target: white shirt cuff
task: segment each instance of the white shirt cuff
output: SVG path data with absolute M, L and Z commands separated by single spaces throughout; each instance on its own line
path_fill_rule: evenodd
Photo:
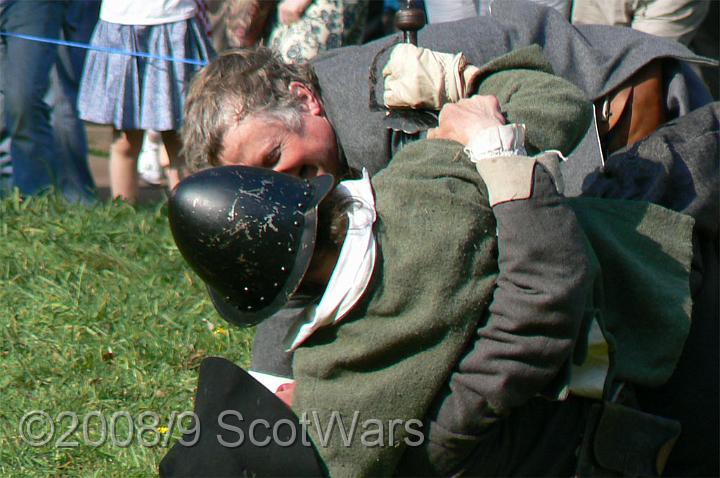
M 471 160 L 476 163 L 483 159 L 500 156 L 521 155 L 527 155 L 524 145 L 525 135 L 525 125 L 513 123 L 484 129 L 473 136 L 464 150 Z

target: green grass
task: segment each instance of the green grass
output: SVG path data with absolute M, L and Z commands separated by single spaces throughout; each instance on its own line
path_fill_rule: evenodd
M 109 152 L 106 150 L 100 150 L 92 147 L 88 147 L 88 155 L 100 157 L 109 159 Z
M 219 355 L 247 367 L 252 331 L 227 327 L 213 310 L 199 278 L 187 267 L 172 241 L 163 205 L 135 209 L 124 203 L 102 204 L 90 209 L 68 205 L 51 197 L 35 198 L 21 202 L 16 196 L 0 201 L 0 398 L 0 476 L 147 476 L 156 474 L 158 463 L 168 449 L 162 446 L 180 435 L 177 429 L 163 435 L 172 413 L 191 410 L 198 365 L 204 356 Z M 159 423 L 144 422 L 149 431 L 140 436 L 146 443 L 159 439 L 159 446 L 142 445 L 136 429 L 129 447 L 109 443 L 93 447 L 83 436 L 83 418 L 98 410 L 108 422 L 114 413 L 127 412 L 135 421 L 145 410 L 159 415 Z M 33 409 L 46 411 L 55 423 L 55 433 L 48 445 L 36 447 L 27 444 L 19 430 L 22 416 Z M 72 430 L 70 416 L 57 418 L 64 410 L 78 416 L 79 426 L 65 441 L 77 441 L 79 446 L 68 448 L 57 446 L 62 434 Z M 86 427 L 91 442 L 101 441 L 100 419 L 92 416 Z M 119 418 L 113 436 L 122 443 L 129 430 L 126 417 Z

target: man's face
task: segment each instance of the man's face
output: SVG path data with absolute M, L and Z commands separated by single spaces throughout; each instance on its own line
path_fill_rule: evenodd
M 222 154 L 220 158 L 220 165 L 239 165 L 261 167 L 305 178 L 309 178 L 324 174 L 332 174 L 337 178 L 339 171 L 339 156 L 334 132 L 328 120 L 323 116 L 303 112 L 301 130 L 297 132 L 291 130 L 279 121 L 260 117 L 249 117 L 236 126 L 228 130 L 224 137 Z

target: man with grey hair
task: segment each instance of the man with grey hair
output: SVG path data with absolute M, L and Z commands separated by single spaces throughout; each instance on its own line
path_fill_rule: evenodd
M 310 65 L 285 64 L 272 50 L 261 47 L 256 49 L 236 50 L 222 54 L 207 67 L 191 85 L 185 107 L 187 123 L 183 130 L 184 151 L 190 168 L 194 170 L 226 164 L 239 164 L 266 167 L 303 176 L 313 176 L 324 173 L 337 174 L 340 170 L 339 154 L 332 127 L 324 114 L 318 81 Z M 309 158 L 304 164 L 295 164 L 299 154 Z
M 367 45 L 341 48 L 318 57 L 305 67 L 286 66 L 260 50 L 255 53 L 233 52 L 218 59 L 196 77 L 187 99 L 183 147 L 191 169 L 228 164 L 271 165 L 277 171 L 300 172 L 307 177 L 322 171 L 329 172 L 367 168 L 371 175 L 383 168 L 390 159 L 383 109 L 369 106 L 382 104 L 382 87 L 369 80 L 379 75 L 371 66 L 385 64 L 389 53 L 380 51 L 389 44 L 387 40 L 380 40 Z M 540 45 L 555 74 L 578 86 L 589 100 L 600 104 L 636 72 L 655 60 L 662 59 L 662 87 L 669 93 L 664 100 L 668 120 L 682 115 L 712 100 L 706 88 L 686 62 L 708 63 L 681 45 L 628 29 L 592 26 L 572 26 L 554 10 L 523 1 L 495 1 L 491 16 L 479 17 L 452 23 L 429 25 L 418 33 L 419 45 L 437 51 L 453 53 L 462 51 L 470 64 L 482 65 L 510 51 L 534 44 Z M 257 138 L 245 137 L 245 133 L 270 127 L 266 120 L 252 126 L 254 112 L 267 115 L 267 111 L 295 109 L 294 129 L 302 130 L 307 161 L 285 156 L 295 152 L 294 143 L 262 152 L 264 158 L 250 157 L 256 151 L 244 151 Z M 584 179 L 594 166 L 585 164 L 593 158 L 576 155 L 571 162 L 581 173 L 565 176 L 569 189 L 579 193 Z M 228 145 L 236 144 L 242 139 L 243 155 L 224 150 Z M 281 133 L 271 127 L 261 136 L 268 137 Z M 237 127 L 242 121 L 247 126 L 244 130 Z M 237 138 L 230 139 L 228 134 L 240 134 Z M 328 137 L 333 147 L 325 147 Z
M 212 166 L 239 164 L 264 167 L 308 178 L 325 172 L 341 178 L 365 168 L 373 176 L 390 161 L 389 133 L 384 121 L 387 112 L 369 105 L 382 103 L 382 89 L 368 80 L 377 74 L 370 66 L 383 63 L 389 53 L 381 53 L 388 40 L 383 40 L 363 46 L 342 48 L 317 58 L 306 66 L 286 65 L 266 49 L 232 51 L 217 58 L 194 78 L 186 101 L 183 140 L 186 159 L 192 171 Z M 655 58 L 663 57 L 666 88 L 670 93 L 666 101 L 667 117 L 679 116 L 709 101 L 708 92 L 683 61 L 704 62 L 680 44 L 662 41 L 636 31 L 607 27 L 574 27 L 554 11 L 531 4 L 497 1 L 491 16 L 429 26 L 419 32 L 419 43 L 440 51 L 463 51 L 469 63 L 481 65 L 509 51 L 535 43 L 540 45 L 554 72 L 579 87 L 588 100 L 602 100 L 636 71 Z M 587 178 L 599 165 L 590 155 L 576 152 L 562 165 L 566 195 L 579 195 Z M 268 371 L 278 368 L 289 373 L 289 362 L 277 363 L 278 357 L 267 352 L 277 347 L 255 347 L 254 367 Z M 259 328 L 257 337 L 262 343 L 269 340 L 265 326 Z M 598 143 L 589 132 L 584 143 Z M 460 39 L 456 31 L 466 32 Z
M 306 178 L 328 173 L 339 179 L 352 175 L 354 169 L 365 168 L 371 176 L 380 168 L 346 160 L 342 143 L 336 137 L 334 125 L 326 114 L 315 74 L 307 67 L 283 64 L 269 49 L 259 49 L 226 53 L 215 60 L 193 81 L 186 105 L 188 119 L 184 133 L 187 158 L 197 170 L 206 161 L 212 166 L 235 164 L 268 168 Z M 591 112 L 582 92 L 570 83 L 543 71 L 532 71 L 530 58 L 538 63 L 533 68 L 548 69 L 537 46 L 521 49 L 500 58 L 497 63 L 501 69 L 513 65 L 511 58 L 524 59 L 522 81 L 508 81 L 506 86 L 492 88 L 473 98 L 475 104 L 496 117 L 522 123 L 535 123 L 527 132 L 532 155 L 550 147 L 559 148 L 567 156 L 582 137 L 590 122 Z M 281 352 L 282 348 L 278 341 L 284 334 L 276 330 L 293 321 L 293 313 L 289 312 L 259 326 L 253 356 L 253 370 L 276 375 L 290 375 L 290 357 Z M 553 124 L 556 128 L 541 128 L 538 119 L 527 118 L 524 110 L 528 99 L 558 106 L 543 112 L 544 124 Z M 506 91 L 503 101 L 505 116 L 501 113 L 499 100 L 491 95 L 498 95 L 502 90 Z M 532 87 L 528 77 L 539 78 L 538 86 Z M 486 77 L 492 76 L 491 65 L 486 65 Z M 242 95 L 241 90 L 254 93 Z M 520 88 L 519 94 L 512 86 Z
M 458 229 L 462 229 L 462 225 L 464 221 L 456 216 L 454 220 L 451 215 L 445 219 L 443 214 L 438 212 L 444 205 L 455 203 L 454 201 L 438 200 L 432 196 L 430 192 L 431 188 L 420 187 L 417 191 L 418 195 L 416 201 L 412 201 L 412 204 L 416 204 L 418 208 L 413 208 L 407 201 L 389 200 L 386 204 L 392 204 L 396 209 L 397 213 L 411 224 L 424 231 L 423 237 L 409 242 L 414 245 L 409 248 L 415 255 L 419 254 L 425 258 L 434 258 L 446 256 L 453 257 L 454 248 L 450 247 L 441 252 L 436 255 L 430 251 L 423 253 L 419 251 L 431 249 L 438 244 L 445 244 L 449 235 L 457 233 L 454 227 L 438 227 L 434 228 L 431 226 L 427 229 L 429 217 L 434 217 L 438 219 L 438 224 L 440 223 L 439 219 L 444 218 L 444 220 L 456 225 Z M 336 385 L 344 383 L 346 385 L 338 396 L 343 397 L 354 397 L 355 393 L 347 393 L 351 390 L 355 392 L 359 390 L 363 390 L 367 383 L 362 380 L 352 381 L 351 377 L 358 375 L 363 375 L 364 372 L 371 376 L 373 371 L 381 371 L 385 373 L 389 366 L 386 360 L 390 361 L 389 356 L 392 355 L 389 351 L 387 356 L 379 356 L 376 354 L 368 354 L 370 362 L 379 360 L 379 363 L 373 362 L 378 367 L 367 368 L 357 367 L 356 360 L 360 361 L 364 360 L 365 355 L 358 352 L 358 349 L 352 347 L 348 350 L 343 353 L 342 349 L 330 354 L 335 360 L 340 362 L 348 368 L 347 373 L 337 374 L 324 373 L 325 365 L 331 363 L 331 359 L 311 362 L 319 369 L 313 367 L 304 369 L 304 372 L 312 374 L 316 372 L 320 374 L 324 379 L 332 380 L 337 379 Z M 481 360 L 476 363 L 481 366 L 480 370 L 485 371 L 495 367 L 509 357 L 515 357 L 515 353 L 523 353 L 518 351 L 523 350 L 523 347 L 517 347 L 512 338 L 523 326 L 527 321 L 514 313 L 509 315 L 502 314 L 502 317 L 489 318 L 487 323 L 489 327 L 493 327 L 497 324 L 506 320 L 508 324 L 513 324 L 508 329 L 500 328 L 501 334 L 498 336 L 502 338 L 497 345 L 500 352 L 498 356 L 492 357 L 488 357 L 488 360 Z M 268 267 L 260 261 L 254 260 L 252 254 L 257 254 L 257 250 L 264 250 L 262 246 L 262 235 L 258 237 L 244 229 L 243 237 L 249 237 L 251 242 L 249 249 L 242 250 L 251 255 L 244 260 L 241 264 L 237 264 L 232 261 L 227 261 L 227 248 L 225 253 L 215 253 L 223 263 L 229 264 L 229 270 L 235 271 L 239 269 L 241 271 L 239 276 L 228 277 L 227 283 L 235 287 L 239 285 L 246 284 L 245 291 L 249 290 L 247 286 L 249 284 L 251 290 L 256 283 L 254 280 L 248 283 L 248 277 L 243 277 L 242 269 L 246 264 L 250 264 L 250 267 L 262 272 L 262 281 L 272 283 L 272 278 L 273 270 L 280 270 L 279 266 L 277 269 L 271 268 L 268 271 Z M 474 447 L 476 436 L 469 437 L 466 435 L 459 441 L 463 442 L 466 449 L 472 448 L 482 455 L 484 458 L 473 464 L 478 466 L 485 471 L 487 471 L 486 463 L 494 459 L 503 461 L 505 458 L 498 458 L 499 453 L 494 452 L 498 447 L 506 451 L 515 449 L 512 445 L 505 448 L 506 442 L 498 437 L 505 436 L 503 432 L 497 432 L 503 429 L 504 425 L 498 425 L 487 430 L 487 432 L 481 434 L 484 441 L 482 445 L 478 447 Z M 478 394 L 472 398 L 465 397 L 460 399 L 455 402 L 449 400 L 445 402 L 455 406 L 449 407 L 458 409 L 457 405 L 460 405 L 459 409 L 462 413 L 448 415 L 444 414 L 439 415 L 444 423 L 449 418 L 453 426 L 465 426 L 469 423 L 473 423 L 473 419 L 466 421 L 466 415 L 477 418 L 481 415 L 475 405 L 474 398 L 481 399 L 488 394 L 484 392 Z M 210 208 L 213 212 L 209 215 L 215 215 L 221 220 L 216 222 L 224 229 L 226 228 L 235 230 L 235 227 L 228 227 L 228 221 L 232 222 L 234 219 L 228 219 L 227 210 L 222 207 L 219 203 L 215 202 L 209 203 L 205 206 L 196 207 L 196 204 L 202 204 L 206 202 L 201 200 L 197 202 L 198 197 L 188 196 L 184 193 L 180 195 L 185 197 L 184 201 L 187 206 L 185 210 L 195 218 L 201 217 L 203 222 L 205 221 L 204 216 L 200 212 L 204 209 Z M 398 171 L 398 168 L 402 168 L 414 164 L 415 160 L 432 149 L 429 144 L 416 143 L 416 147 L 406 147 L 401 154 L 405 155 L 401 158 L 400 156 L 395 160 L 383 172 L 374 178 L 386 178 L 393 173 L 387 171 Z M 513 385 L 499 378 L 503 374 L 490 374 L 477 381 L 486 389 L 492 389 L 494 384 L 499 382 L 499 386 L 496 390 L 502 391 L 502 394 L 506 394 L 513 395 L 513 391 L 522 390 L 527 391 L 526 386 L 530 376 L 522 374 L 522 378 L 520 382 Z M 244 212 L 238 215 L 230 214 L 235 218 L 243 218 L 242 221 L 246 221 L 249 216 L 250 212 L 244 208 L 241 198 L 250 189 L 254 201 L 258 200 L 255 188 L 248 188 L 236 184 L 235 187 L 226 187 L 229 186 L 225 183 L 221 189 L 225 191 L 229 199 L 226 204 L 226 208 L 232 205 L 233 211 L 238 204 L 243 205 L 243 209 Z M 206 459 L 210 461 L 209 457 L 213 457 L 213 462 L 218 462 L 215 458 L 215 454 L 209 452 L 205 453 L 194 450 L 188 450 L 187 453 L 180 449 L 176 449 L 174 454 L 176 460 L 180 459 L 183 464 L 179 469 L 186 469 L 187 461 L 201 460 L 200 467 L 194 470 L 206 470 L 203 467 Z M 412 315 L 420 314 L 426 301 L 430 301 L 437 300 L 439 294 L 425 293 L 420 292 L 420 296 L 412 294 L 401 294 L 398 296 L 402 303 L 415 308 Z M 561 438 L 562 434 L 562 430 L 554 429 L 551 431 L 546 427 L 540 429 L 544 432 L 540 435 L 544 440 L 550 440 L 560 445 L 563 453 L 569 453 L 570 456 L 575 456 L 575 445 L 562 446 L 567 443 Z M 441 114 L 440 125 L 440 131 L 431 133 L 433 136 L 437 134 L 443 135 L 447 134 L 461 143 L 467 143 L 467 137 L 459 136 L 455 136 L 450 133 L 454 130 L 447 131 L 448 128 L 452 128 L 454 125 L 466 123 L 461 116 L 454 118 L 459 121 L 443 122 L 443 119 L 448 119 L 447 114 Z M 538 321 L 538 326 L 534 328 L 534 332 L 529 334 L 519 334 L 524 340 L 535 341 L 539 339 L 538 331 L 546 327 L 550 330 L 554 330 L 558 331 L 554 326 L 550 326 L 550 321 L 546 320 L 548 317 L 544 314 L 534 315 L 534 319 Z M 430 153 L 430 157 L 426 157 L 427 162 L 418 170 L 425 174 L 432 174 L 427 172 L 430 169 L 437 167 L 441 168 L 446 167 L 450 167 L 462 161 L 446 161 L 439 160 L 439 155 Z M 355 337 L 355 340 L 370 348 L 376 346 L 380 336 L 383 335 L 372 329 L 372 325 L 368 325 L 371 329 L 369 333 L 365 334 L 351 333 L 349 337 Z M 414 391 L 413 387 L 402 391 L 403 384 L 407 382 L 401 378 L 397 380 L 392 381 L 392 388 L 395 392 L 389 392 L 388 396 L 395 397 L 400 402 L 404 402 Z M 541 228 L 532 228 L 534 234 L 523 234 L 513 235 L 512 239 L 520 238 L 524 237 L 541 249 L 547 246 L 547 236 L 540 234 Z M 425 291 L 428 283 L 414 274 L 404 274 L 400 281 L 408 286 L 413 290 Z M 328 338 L 336 337 L 331 332 L 320 338 L 320 343 L 315 343 L 313 347 L 306 351 L 305 359 L 300 359 L 300 363 L 309 366 L 307 354 L 322 353 L 323 346 L 332 343 Z M 538 267 L 538 263 L 537 259 L 547 261 L 548 257 L 540 253 L 540 255 L 533 255 L 536 260 L 528 261 L 521 261 L 518 265 L 521 270 L 525 271 L 524 275 L 526 279 L 534 278 L 535 274 L 529 271 L 529 268 Z M 520 439 L 529 440 L 534 442 L 540 438 L 531 431 L 527 420 L 521 419 L 519 423 L 519 428 L 515 431 Z M 543 460 L 546 460 L 545 464 L 545 468 L 534 468 L 535 472 L 533 474 L 538 473 L 538 470 L 551 473 L 556 470 L 550 467 L 558 464 L 560 461 L 560 453 L 556 454 L 552 453 L 546 453 L 541 455 Z M 439 277 L 442 283 L 444 275 L 436 271 L 432 268 L 424 266 L 427 262 L 416 257 L 416 260 L 410 261 L 416 269 L 416 273 L 427 274 L 431 276 L 435 273 L 437 281 Z M 550 343 L 557 339 L 558 335 L 553 335 L 554 339 L 545 341 L 540 337 L 540 342 L 543 344 L 541 348 L 541 356 L 538 362 L 546 367 L 551 361 Z M 445 185 L 445 187 L 441 187 L 437 190 L 446 191 L 451 194 L 455 194 L 460 198 L 467 198 L 464 193 L 454 187 L 449 187 L 450 177 L 448 174 L 444 173 L 437 176 L 438 181 Z M 455 458 L 449 458 L 452 456 L 456 456 L 458 451 L 463 448 L 459 446 L 455 450 L 438 449 L 436 457 L 442 457 L 450 467 L 455 465 Z M 422 456 L 418 457 L 414 455 L 413 459 L 409 459 L 400 469 L 406 472 L 409 470 L 422 470 L 424 466 Z M 477 350 L 481 351 L 486 351 L 491 348 L 489 344 L 495 343 L 490 333 L 478 333 L 477 343 L 481 345 Z M 528 454 L 514 454 L 514 459 L 510 459 L 510 463 L 515 465 L 532 466 L 528 463 L 534 463 L 536 457 L 532 457 Z M 558 239 L 550 241 L 550 249 L 562 253 L 569 253 L 564 244 L 568 236 L 562 233 Z M 377 470 L 384 469 L 382 470 L 392 469 L 394 462 L 381 459 L 377 461 L 371 461 L 374 467 L 374 472 L 368 473 L 374 476 L 382 474 Z M 395 353 L 402 354 L 409 354 L 414 358 L 419 351 L 412 347 L 407 347 L 407 343 L 403 342 L 390 349 Z M 232 460 L 236 460 L 243 464 L 242 458 L 245 458 L 241 451 L 220 451 L 227 454 L 227 459 L 220 460 L 219 463 L 224 464 Z M 196 187 L 190 186 L 192 190 L 206 194 L 212 190 L 214 182 L 205 182 L 195 183 Z M 389 322 L 406 324 L 406 320 L 393 320 L 397 318 L 393 313 L 388 314 L 388 309 L 383 309 L 382 317 Z M 397 255 L 400 251 L 394 248 L 390 247 L 381 255 L 389 260 L 397 259 Z M 603 433 L 604 440 L 600 440 L 601 447 L 600 451 L 606 458 L 608 453 L 612 453 L 609 448 L 601 446 L 606 445 L 614 440 L 608 439 Z M 335 466 L 355 466 L 360 461 L 344 459 L 339 461 L 335 459 Z M 403 185 L 407 186 L 407 183 L 398 182 L 393 188 L 388 182 L 384 190 L 388 193 L 395 192 L 397 188 L 402 189 Z M 699 458 L 695 454 L 697 466 L 712 466 L 711 461 L 706 458 Z M 294 199 L 286 199 L 290 208 L 295 207 L 296 201 L 298 207 L 305 207 L 303 200 L 298 201 Z M 390 407 L 397 403 L 390 399 L 388 404 L 381 400 L 374 400 L 373 403 L 382 407 Z M 683 470 L 689 473 L 691 469 L 695 472 L 701 472 L 699 467 L 694 468 L 688 467 L 688 463 L 685 463 L 683 468 L 673 468 L 673 471 Z M 524 224 L 530 224 L 542 214 L 539 210 L 534 212 L 526 219 L 530 219 Z M 316 390 L 313 386 L 305 390 L 311 390 L 317 395 L 312 395 L 317 398 L 325 397 L 327 395 L 322 391 Z M 394 284 L 395 287 L 399 287 L 397 282 L 399 278 L 390 279 L 385 273 L 380 276 L 385 277 L 388 281 L 388 287 Z M 214 378 L 223 389 L 225 389 L 224 380 L 227 376 L 220 374 Z M 212 177 L 219 178 L 228 171 L 215 170 L 205 171 L 207 173 L 215 173 Z M 556 234 L 560 228 L 569 226 L 568 225 L 572 220 L 558 223 L 558 228 L 551 228 Z M 229 296 L 243 299 L 249 294 L 246 292 L 242 292 L 242 287 L 240 287 L 238 296 L 234 296 L 231 292 Z M 506 242 L 500 249 L 501 253 L 500 263 L 504 263 L 502 253 L 509 250 Z M 568 258 L 572 260 L 577 260 L 580 254 L 577 252 L 572 252 L 568 254 Z M 365 324 L 366 320 L 360 321 L 350 321 L 354 324 L 347 327 L 362 327 L 361 322 Z M 303 371 L 302 364 L 299 366 L 299 371 L 296 377 L 302 383 Z M 462 397 L 457 388 L 453 388 L 453 393 L 447 397 Z M 200 249 L 205 249 L 204 245 L 207 241 L 200 239 L 199 243 L 193 239 L 194 243 L 198 244 Z M 235 170 L 230 170 L 229 174 L 234 177 L 244 174 Z M 681 392 L 681 395 L 685 395 L 691 390 L 698 390 L 694 387 L 688 387 Z M 201 396 L 208 397 L 208 387 L 203 386 L 203 391 Z M 382 221 L 384 226 L 378 230 L 382 231 L 389 227 L 389 222 Z M 435 142 L 434 144 L 440 146 L 453 144 L 448 142 Z M 517 361 L 510 359 L 513 363 L 520 364 L 525 364 L 529 362 L 523 360 Z M 563 424 L 578 423 L 574 420 L 561 420 Z M 265 303 L 270 302 L 275 303 L 274 300 L 263 293 L 263 296 L 267 299 Z M 431 430 L 430 435 L 431 444 L 437 437 Z M 419 373 L 425 371 L 424 365 L 415 369 Z M 191 253 L 190 257 L 195 256 L 196 246 L 190 249 Z M 383 452 L 385 455 L 394 453 L 394 448 L 390 446 L 390 451 Z M 446 113 L 451 113 L 454 105 L 442 111 Z M 543 297 L 542 301 L 546 300 L 542 294 L 530 293 L 535 297 Z M 429 307 L 424 313 L 430 312 L 431 316 L 435 308 Z M 627 286 L 633 285 L 642 284 L 644 281 L 635 281 Z M 459 369 L 458 376 L 463 376 L 462 363 Z M 624 464 L 619 462 L 612 465 L 613 466 L 617 465 L 624 466 L 628 463 L 621 460 Z M 668 333 L 666 328 L 663 333 L 666 338 L 673 335 Z M 348 475 L 357 476 L 364 476 L 360 473 L 347 473 Z M 454 304 L 454 301 L 441 301 L 438 303 Z M 301 249 L 294 247 L 289 250 L 291 253 Z M 360 305 L 360 314 L 362 315 L 365 306 Z M 245 310 L 245 306 L 238 309 L 242 315 Z M 568 269 L 577 273 L 577 269 L 572 266 Z M 388 246 L 390 242 L 380 241 L 384 246 Z M 645 256 L 643 267 L 647 266 L 647 256 Z M 678 305 L 684 301 L 672 301 L 673 304 Z M 214 423 L 212 419 L 205 416 L 207 422 Z M 213 281 L 208 284 L 216 287 L 217 282 Z M 498 420 L 498 424 L 502 423 L 506 424 L 511 422 Z M 208 435 L 211 442 L 214 435 L 212 432 Z M 441 319 L 444 314 L 438 314 L 434 317 Z M 271 243 L 272 247 L 277 247 L 274 239 Z M 210 280 L 201 272 L 199 272 L 205 280 Z M 223 402 L 228 406 L 235 406 L 230 402 Z M 623 437 L 622 443 L 627 443 L 627 437 Z M 490 110 L 489 115 L 492 119 L 494 111 Z M 165 462 L 167 466 L 172 460 L 165 459 Z M 643 294 L 638 294 L 633 297 L 642 298 Z M 446 361 L 439 360 L 439 364 L 447 364 Z M 518 410 L 513 411 L 514 416 L 523 416 L 517 415 Z M 189 228 L 189 232 L 201 229 Z M 576 284 L 581 281 L 573 280 L 569 281 Z M 269 286 L 268 289 L 261 288 L 260 291 L 271 290 Z M 456 156 L 450 153 L 445 153 L 446 156 Z M 412 335 L 414 337 L 420 336 L 419 332 Z M 252 308 L 254 315 L 257 311 L 257 308 Z M 209 247 L 209 252 L 216 249 L 213 247 Z M 357 394 L 361 397 L 367 397 L 362 393 Z M 647 314 L 648 317 L 657 317 L 652 314 Z M 463 381 L 462 384 L 466 385 L 473 380 L 467 382 Z M 562 273 L 563 278 L 559 282 L 567 279 Z M 377 290 L 385 291 L 384 286 Z M 321 305 L 318 308 L 329 310 Z M 465 103 L 473 101 L 471 100 L 463 100 Z M 188 249 L 184 249 L 187 258 Z M 296 361 L 294 368 L 298 366 L 296 355 Z M 338 331 L 338 338 L 343 334 Z M 440 434 L 440 441 L 445 441 Z M 367 340 L 368 337 L 374 337 L 374 339 Z M 412 383 L 413 380 L 408 379 L 408 383 Z M 494 297 L 496 300 L 498 296 L 497 292 Z M 194 458 L 191 457 L 190 453 L 194 453 Z M 522 226 L 523 222 L 515 224 Z M 215 301 L 216 307 L 218 302 L 216 297 Z M 469 362 L 463 360 L 466 366 Z M 617 210 L 613 213 L 617 217 Z M 178 217 L 171 213 L 171 217 Z M 449 289 L 455 291 L 454 286 Z M 418 468 L 409 468 L 412 465 Z M 447 410 L 448 407 L 444 406 L 443 409 Z M 256 171 L 262 171 L 257 169 L 251 168 Z M 365 350 L 361 345 L 360 350 Z M 244 413 L 244 408 L 239 408 Z M 490 198 L 494 194 L 490 192 Z M 260 297 L 260 303 L 264 297 Z M 421 300 L 415 297 L 423 297 Z M 418 390 L 424 390 L 421 386 Z M 264 276 L 270 275 L 269 279 Z M 490 191 L 490 186 L 488 184 L 488 190 Z M 469 215 L 475 217 L 474 213 Z M 557 284 L 556 280 L 551 282 Z M 242 319 L 240 321 L 235 323 L 242 323 Z M 653 466 L 655 466 L 655 461 L 653 460 Z M 262 224 L 266 221 L 259 221 Z M 491 309 L 496 312 L 498 309 Z M 282 245 L 278 241 L 277 245 Z M 228 310 L 222 308 L 218 310 Z M 529 375 L 534 375 L 534 371 Z M 213 404 L 217 402 L 213 399 Z M 395 408 L 391 411 L 395 413 Z M 674 453 L 673 458 L 677 458 Z M 176 227 L 179 223 L 175 222 Z M 329 179 L 325 176 L 323 179 Z M 267 187 L 264 184 L 263 189 Z M 380 195 L 377 200 L 380 201 Z M 505 239 L 509 237 L 506 234 Z M 414 281 L 420 281 L 415 284 Z M 405 318 L 409 320 L 410 316 Z M 358 330 L 353 329 L 355 333 Z M 636 451 L 635 447 L 631 449 Z M 590 470 L 581 470 L 587 472 Z M 338 473 L 339 476 L 344 473 Z M 219 299 L 222 300 L 230 300 L 228 299 Z M 522 161 L 518 159 L 514 161 Z M 509 162 L 506 166 L 510 166 Z M 385 220 L 389 219 L 385 216 Z M 498 239 L 502 240 L 502 236 Z M 291 270 L 295 270 L 294 266 Z M 626 289 L 623 285 L 622 289 Z M 625 307 L 624 303 L 621 307 Z M 641 313 L 638 317 L 642 317 Z M 458 147 L 458 144 L 453 147 Z M 382 220 L 382 215 L 379 219 Z M 213 234 L 213 237 L 218 237 Z M 436 238 L 433 241 L 432 237 Z M 247 391 L 247 388 L 242 389 Z M 220 401 L 223 398 L 219 397 Z M 605 429 L 606 433 L 609 430 Z M 325 410 L 328 408 L 321 408 Z M 352 359 L 352 362 L 348 362 Z
M 376 43 L 363 47 L 338 50 L 316 60 L 308 67 L 300 69 L 279 64 L 266 52 L 234 52 L 218 59 L 196 78 L 186 104 L 185 149 L 192 168 L 199 169 L 209 166 L 236 164 L 266 167 L 304 177 L 328 173 L 341 177 L 364 167 L 372 175 L 384 167 L 390 159 L 383 111 L 369 108 L 382 92 L 368 86 L 368 78 L 375 75 L 367 70 L 384 44 Z M 420 44 L 442 51 L 462 50 L 473 64 L 481 65 L 505 52 L 534 43 L 540 44 L 554 71 L 580 88 L 589 100 L 602 99 L 653 58 L 667 58 L 664 79 L 669 96 L 665 101 L 669 117 L 683 115 L 708 101 L 705 91 L 681 60 L 703 61 L 679 45 L 654 39 L 637 32 L 601 27 L 573 28 L 553 14 L 529 5 L 519 9 L 516 2 L 497 2 L 492 17 L 473 19 L 453 24 L 430 26 L 420 33 Z M 594 189 L 594 194 L 633 198 L 646 198 L 680 211 L 692 214 L 704 223 L 716 208 L 717 185 L 697 189 L 697 196 L 669 199 L 673 192 L 656 197 L 644 187 L 650 182 L 620 182 L 616 179 L 623 176 L 623 162 L 608 160 L 618 168 L 609 175 L 581 168 L 583 175 L 565 175 L 566 190 Z M 258 328 L 253 355 L 253 369 L 276 374 L 289 373 L 289 362 L 278 355 L 281 347 L 277 332 L 271 325 L 281 323 L 273 318 Z M 709 320 L 695 321 L 690 335 L 717 336 L 717 301 L 708 308 Z M 653 162 L 656 158 L 646 154 L 667 136 L 667 130 L 621 155 Z M 701 133 L 716 113 L 706 108 L 684 123 L 691 131 L 692 121 L 702 121 Z M 689 168 L 692 181 L 702 185 L 703 170 L 691 164 Z M 696 351 L 687 346 L 681 366 L 691 366 Z M 711 389 L 717 390 L 717 378 L 710 370 L 704 377 Z M 679 179 L 676 168 L 667 168 L 670 186 Z M 706 232 L 717 239 L 717 228 L 711 220 Z M 582 164 L 587 158 L 575 155 L 566 164 Z M 712 266 L 708 277 L 716 280 L 717 266 Z M 461 42 L 455 34 L 459 29 L 466 32 Z M 669 403 L 679 403 L 669 390 Z M 690 404 L 683 413 L 695 415 Z M 220 69 L 221 61 L 231 64 Z M 382 52 L 377 63 L 384 64 Z

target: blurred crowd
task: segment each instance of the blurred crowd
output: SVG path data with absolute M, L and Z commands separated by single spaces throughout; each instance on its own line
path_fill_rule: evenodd
M 139 178 L 151 184 L 177 185 L 183 174 L 183 159 L 179 137 L 185 93 L 190 79 L 210 58 L 227 49 L 265 44 L 278 51 L 287 62 L 306 62 L 324 50 L 371 41 L 394 32 L 393 17 L 403 2 L 398 0 L 127 0 L 122 2 L 90 0 L 0 0 L 0 112 L 0 196 L 17 187 L 22 195 L 36 195 L 54 187 L 67 201 L 90 205 L 96 201 L 96 187 L 88 165 L 88 150 L 83 121 L 112 126 L 113 134 L 109 165 L 112 197 L 136 202 Z M 718 58 L 718 2 L 703 0 L 532 0 L 551 7 L 573 23 L 626 26 L 683 43 L 696 52 L 712 58 Z M 429 23 L 447 22 L 491 13 L 491 0 L 425 0 L 423 5 Z M 718 99 L 717 70 L 711 68 L 701 71 L 714 97 Z M 92 50 L 68 45 L 64 41 L 91 45 Z

